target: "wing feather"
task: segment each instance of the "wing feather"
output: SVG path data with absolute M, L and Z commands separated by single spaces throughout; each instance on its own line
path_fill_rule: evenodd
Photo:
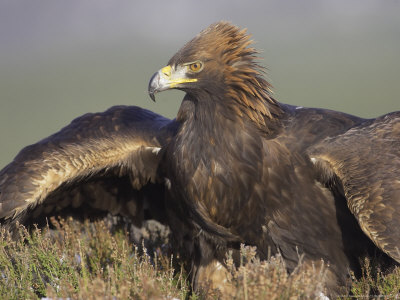
M 321 170 L 326 174 L 332 172 L 341 182 L 348 206 L 357 219 L 362 229 L 371 239 L 374 243 L 393 258 L 400 262 L 400 124 L 400 112 L 396 112 L 368 121 L 347 131 L 341 135 L 327 139 L 310 150 L 310 156 L 317 165 L 322 166 Z
M 82 196 L 86 194 L 85 198 L 90 200 L 93 207 L 111 211 L 121 211 L 124 206 L 127 212 L 133 207 L 126 199 L 125 204 L 108 204 L 103 201 L 121 198 L 118 189 L 140 189 L 149 183 L 156 183 L 158 174 L 158 167 L 161 156 L 160 150 L 168 141 L 174 133 L 175 122 L 156 114 L 138 107 L 115 106 L 102 113 L 87 114 L 76 119 L 67 126 L 55 134 L 21 150 L 14 160 L 0 172 L 0 220 L 17 219 L 26 214 L 27 210 L 37 207 L 46 201 L 45 209 L 49 210 L 60 209 L 69 204 L 77 205 L 82 202 Z M 96 204 L 96 199 L 104 204 Z M 112 193 L 112 187 L 117 190 Z

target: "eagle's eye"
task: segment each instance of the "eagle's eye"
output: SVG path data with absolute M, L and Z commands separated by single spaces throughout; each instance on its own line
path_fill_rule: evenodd
M 188 64 L 188 67 L 190 71 L 195 72 L 196 72 L 196 73 L 201 71 L 203 67 L 203 66 L 202 62 L 198 61 Z

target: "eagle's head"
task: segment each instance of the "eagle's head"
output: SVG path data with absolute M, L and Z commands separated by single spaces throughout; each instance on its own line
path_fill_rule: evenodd
M 257 62 L 257 50 L 251 46 L 252 42 L 245 29 L 241 29 L 228 22 L 217 22 L 202 31 L 175 54 L 170 60 L 166 66 L 154 74 L 149 83 L 149 95 L 154 100 L 154 95 L 158 92 L 170 89 L 181 89 L 198 101 L 220 101 L 226 106 L 239 104 L 238 114 L 247 114 L 253 121 L 265 125 L 265 117 L 271 118 L 275 111 L 269 107 L 276 104 L 271 95 L 270 84 L 263 78 L 264 70 Z

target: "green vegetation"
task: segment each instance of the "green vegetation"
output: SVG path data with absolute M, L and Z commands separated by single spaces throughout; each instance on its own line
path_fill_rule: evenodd
M 323 289 L 324 268 L 300 264 L 292 274 L 288 275 L 283 262 L 279 256 L 266 261 L 260 261 L 255 255 L 255 249 L 251 247 L 241 247 L 241 264 L 238 268 L 234 266 L 232 258 L 228 256 L 227 265 L 230 272 L 226 289 L 223 294 L 218 291 L 206 290 L 198 294 L 191 294 L 189 285 L 182 267 L 177 264 L 175 258 L 164 254 L 161 247 L 155 246 L 151 253 L 143 246 L 132 245 L 128 234 L 122 230 L 111 230 L 107 222 L 103 221 L 81 223 L 73 220 L 53 222 L 57 230 L 43 229 L 35 229 L 31 233 L 21 226 L 18 233 L 21 238 L 13 240 L 3 228 L 0 233 L 0 299 L 37 299 L 43 297 L 81 299 L 201 299 L 314 299 Z M 392 299 L 400 290 L 400 268 L 395 268 L 391 274 L 384 274 L 366 260 L 363 275 L 359 281 L 355 280 L 352 288 L 353 298 L 367 298 L 373 295 L 381 295 L 380 299 Z
M 360 280 L 354 280 L 351 291 L 354 296 L 353 298 L 362 298 L 369 299 L 367 298 L 386 299 L 399 299 L 400 295 L 400 268 L 396 267 L 390 272 L 385 273 L 380 270 L 379 266 L 374 265 L 370 260 L 366 258 L 364 262 L 364 266 L 362 272 L 362 276 Z
M 41 297 L 83 299 L 125 299 L 129 298 L 138 299 L 171 299 L 175 297 L 183 299 L 189 294 L 189 286 L 180 270 L 175 271 L 171 264 L 171 259 L 161 256 L 148 256 L 146 248 L 141 250 L 129 243 L 128 236 L 120 231 L 112 234 L 104 221 L 82 224 L 71 220 L 67 222 L 56 222 L 57 231 L 36 229 L 31 233 L 21 227 L 19 233 L 21 238 L 14 242 L 3 229 L 0 239 L 0 270 L 2 279 L 0 283 L 0 299 L 33 299 Z

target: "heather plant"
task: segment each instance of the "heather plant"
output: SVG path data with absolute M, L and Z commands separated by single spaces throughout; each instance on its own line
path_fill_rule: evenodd
M 226 259 L 228 274 L 225 291 L 204 289 L 192 294 L 187 276 L 179 262 L 167 249 L 166 240 L 157 238 L 153 242 L 149 239 L 140 244 L 132 242 L 132 236 L 126 228 L 115 229 L 105 220 L 90 222 L 80 222 L 70 219 L 66 221 L 52 219 L 52 229 L 48 226 L 42 229 L 36 228 L 29 230 L 20 225 L 17 234 L 19 238 L 12 237 L 3 227 L 0 231 L 0 299 L 39 299 L 45 297 L 55 299 L 187 299 L 193 300 L 203 299 L 315 299 L 325 292 L 323 283 L 326 269 L 323 264 L 316 266 L 302 263 L 301 255 L 299 264 L 292 274 L 288 274 L 284 261 L 279 255 L 270 257 L 266 262 L 257 258 L 255 247 L 241 246 L 239 266 L 235 266 L 231 252 Z M 350 296 L 342 295 L 344 299 L 366 299 L 374 297 L 381 299 L 392 299 L 397 297 L 400 289 L 400 269 L 396 267 L 391 273 L 384 273 L 366 258 L 361 278 L 353 282 Z M 149 231 L 144 235 L 149 237 Z
M 70 221 L 65 221 L 53 222 L 58 230 L 54 231 L 47 228 L 43 230 L 37 228 L 29 233 L 22 225 L 19 229 L 19 239 L 14 239 L 2 228 L 0 235 L 0 270 L 2 279 L 0 283 L 0 299 L 32 299 L 44 297 L 54 298 L 89 299 L 185 299 L 189 292 L 189 286 L 184 276 L 183 271 L 174 269 L 172 265 L 173 256 L 169 258 L 155 254 L 150 255 L 144 246 L 132 245 L 127 234 L 121 231 L 111 232 L 104 221 L 88 222 L 83 223 Z

